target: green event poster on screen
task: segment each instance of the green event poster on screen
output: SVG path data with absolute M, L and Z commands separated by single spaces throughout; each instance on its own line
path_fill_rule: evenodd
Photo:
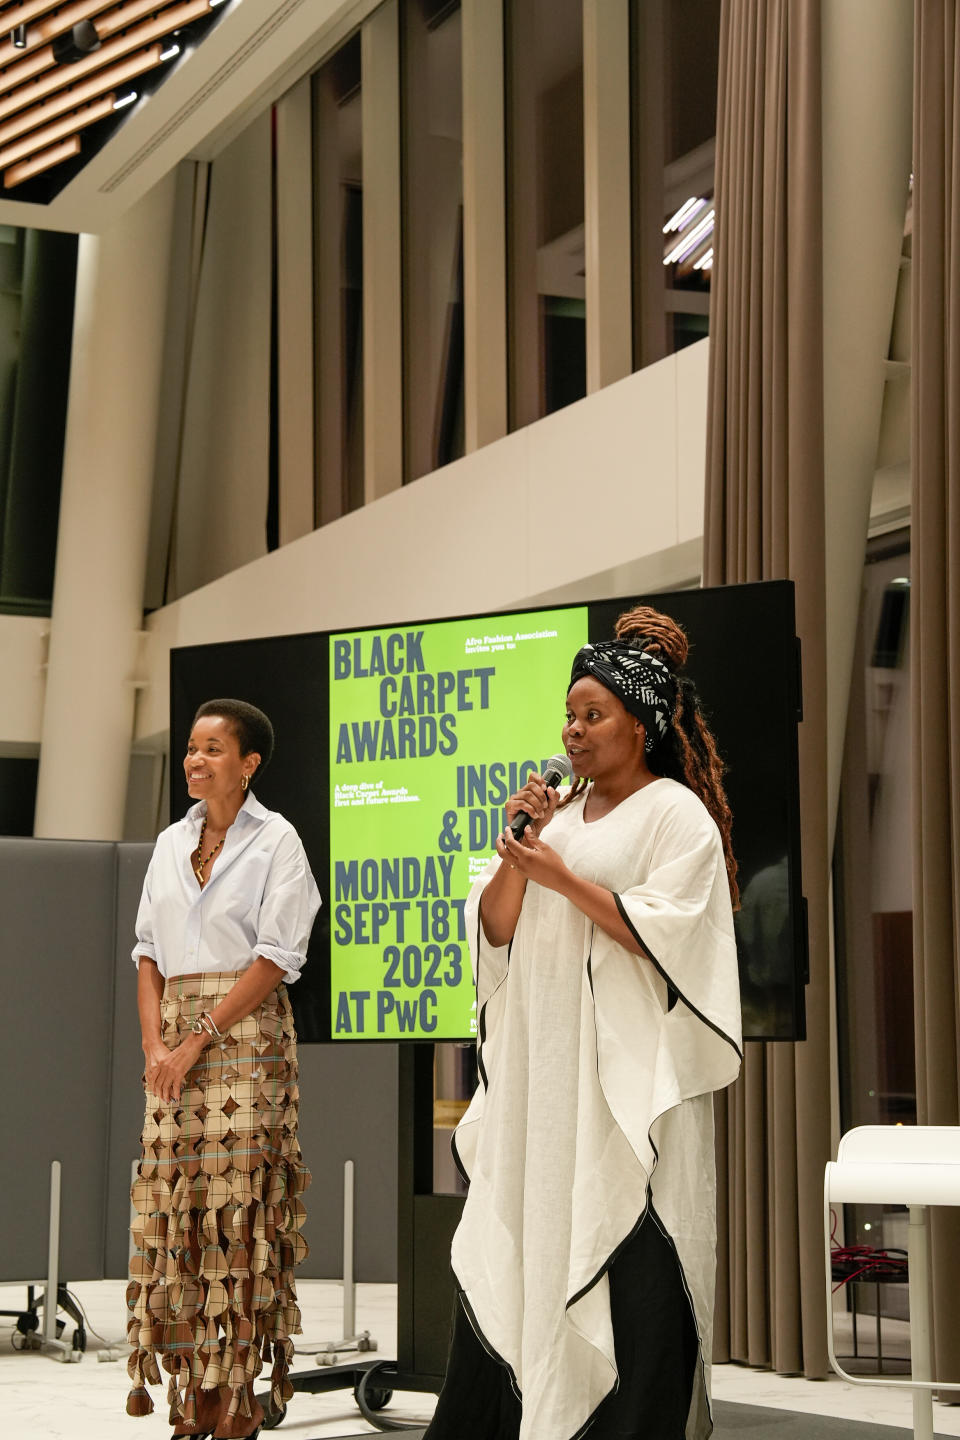
M 560 751 L 565 695 L 573 655 L 587 639 L 587 607 L 337 634 L 330 637 L 331 1022 L 333 1039 L 466 1038 L 476 1033 L 475 997 L 463 913 L 470 886 L 493 852 L 496 836 L 504 826 L 504 801 L 550 756 Z

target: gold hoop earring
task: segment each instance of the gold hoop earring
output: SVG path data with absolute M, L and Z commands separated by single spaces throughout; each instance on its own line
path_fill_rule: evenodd
M 241 787 L 244 792 L 247 790 L 250 782 L 250 777 L 244 773 L 241 778 Z

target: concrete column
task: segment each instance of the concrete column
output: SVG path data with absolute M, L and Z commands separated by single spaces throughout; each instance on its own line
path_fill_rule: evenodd
M 468 453 L 507 434 L 506 219 L 505 196 L 504 43 L 502 7 L 483 0 L 462 0 L 464 274 L 465 442 Z
M 587 391 L 592 393 L 632 372 L 630 32 L 628 0 L 584 0 L 584 144 Z
M 911 166 L 913 21 L 913 0 L 826 0 L 822 13 L 822 52 L 825 464 L 828 733 L 828 797 L 831 831 L 835 822 L 870 509 Z
M 36 836 L 114 840 L 122 837 L 133 725 L 157 425 L 175 183 L 172 173 L 104 234 L 81 236 L 57 553 L 35 823 Z
M 314 395 L 313 306 L 308 302 L 313 293 L 313 241 L 311 99 L 311 76 L 307 76 L 282 97 L 276 107 L 277 279 L 279 476 L 279 538 L 281 546 L 310 532 L 314 527 Z
M 361 35 L 362 76 L 361 97 L 363 160 L 363 290 L 364 438 L 365 497 L 367 503 L 400 488 L 403 482 L 403 369 L 402 314 L 399 12 L 396 0 L 386 0 L 363 24 Z

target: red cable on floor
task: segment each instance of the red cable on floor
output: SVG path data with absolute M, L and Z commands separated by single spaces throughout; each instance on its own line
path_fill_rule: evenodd
M 906 1275 L 908 1268 L 908 1257 L 902 1252 L 890 1251 L 864 1245 L 840 1246 L 835 1240 L 838 1221 L 837 1213 L 831 1208 L 831 1266 L 833 1270 L 845 1266 L 858 1266 L 849 1273 L 841 1277 L 833 1287 L 832 1293 L 849 1283 L 873 1272 L 885 1270 L 896 1275 Z

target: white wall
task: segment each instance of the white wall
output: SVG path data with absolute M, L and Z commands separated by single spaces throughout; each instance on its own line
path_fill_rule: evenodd
M 0 753 L 8 756 L 26 753 L 36 753 L 39 746 L 42 721 L 47 650 L 50 622 L 48 618 L 0 615 Z

